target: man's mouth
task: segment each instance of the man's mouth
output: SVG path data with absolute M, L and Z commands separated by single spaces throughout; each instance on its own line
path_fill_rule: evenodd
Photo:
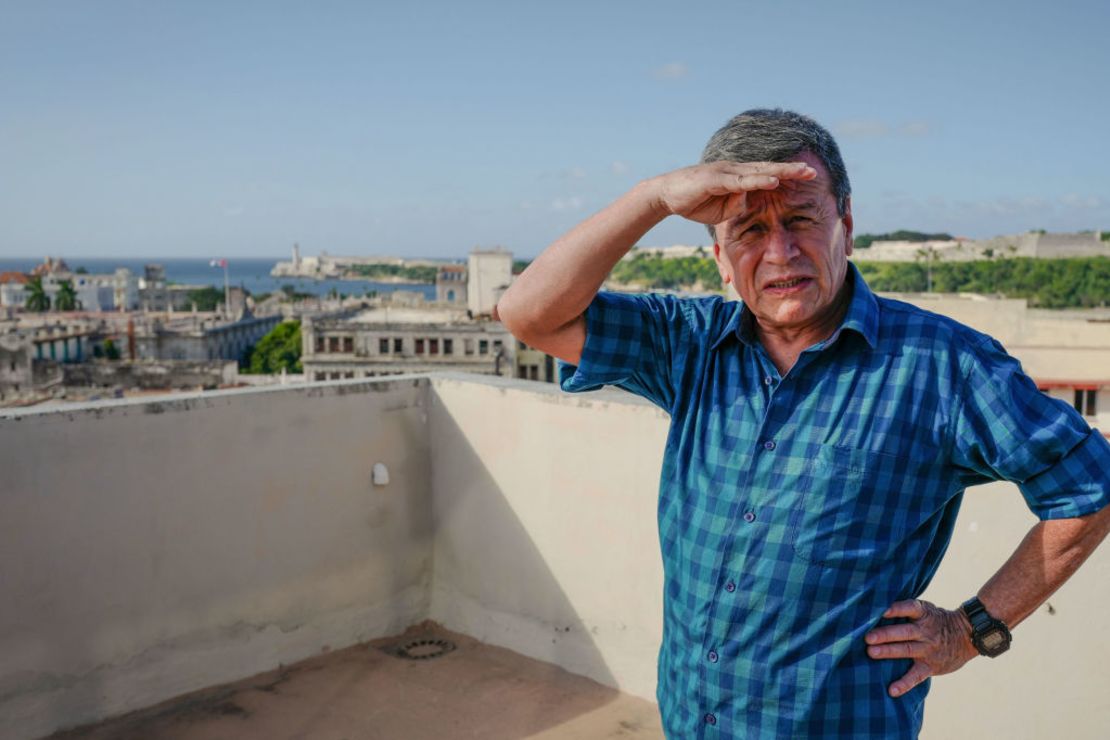
M 808 277 L 796 277 L 792 278 L 770 282 L 765 284 L 765 289 L 776 290 L 788 290 L 806 285 L 813 279 Z

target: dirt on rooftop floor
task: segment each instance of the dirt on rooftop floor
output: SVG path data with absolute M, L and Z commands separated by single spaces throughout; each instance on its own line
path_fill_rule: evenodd
M 664 738 L 656 704 L 633 697 L 556 666 L 449 631 L 432 622 L 424 622 L 399 635 L 331 652 L 230 684 L 201 690 L 116 718 L 51 735 L 56 740 L 128 740 L 132 739 L 203 740 L 272 740 L 278 738 L 322 740 L 448 740 L 469 738 L 489 740 L 541 739 L 545 740 L 617 738 L 639 740 Z M 397 654 L 406 645 L 420 659 L 408 659 Z M 455 645 L 445 653 L 439 640 Z

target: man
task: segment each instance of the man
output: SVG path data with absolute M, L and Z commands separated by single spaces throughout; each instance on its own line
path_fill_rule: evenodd
M 647 180 L 551 245 L 513 284 L 497 307 L 501 319 L 516 337 L 569 363 L 561 368 L 563 389 L 578 392 L 612 384 L 646 397 L 672 414 L 660 485 L 659 522 L 665 574 L 664 635 L 659 662 L 658 695 L 664 726 L 669 737 L 916 737 L 930 677 L 952 672 L 980 653 L 995 657 L 1010 645 L 1010 632 L 1072 574 L 1110 530 L 1110 445 L 1065 404 L 1042 395 L 994 340 L 945 318 L 873 294 L 847 259 L 853 249 L 850 186 L 837 145 L 829 133 L 807 117 L 779 110 L 753 110 L 736 117 L 711 138 L 700 164 Z M 966 604 L 943 608 L 919 600 L 944 554 L 965 487 L 995 479 L 1013 480 L 1040 521 L 991 580 Z M 735 287 L 743 302 L 597 292 L 612 266 L 652 227 L 671 214 L 709 225 L 721 279 Z

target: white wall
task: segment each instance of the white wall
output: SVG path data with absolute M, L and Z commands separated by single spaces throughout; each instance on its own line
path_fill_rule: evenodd
M 430 425 L 435 506 L 434 574 L 431 619 L 473 636 L 564 667 L 633 694 L 654 700 L 656 658 L 661 637 L 662 570 L 655 515 L 661 458 L 668 418 L 654 407 L 617 390 L 585 396 L 564 395 L 554 387 L 524 381 L 435 378 L 430 403 Z
M 661 566 L 655 520 L 659 467 L 668 419 L 653 407 L 617 390 L 576 396 L 526 381 L 456 374 L 207 394 L 169 402 L 105 402 L 0 420 L 0 738 L 26 737 L 136 708 L 188 691 L 257 673 L 321 651 L 392 633 L 428 617 L 489 642 L 555 663 L 636 695 L 653 698 L 661 623 Z M 1097 738 L 1110 723 L 1110 641 L 1102 638 L 1110 608 L 1110 546 L 1105 546 L 1051 602 L 1016 629 L 1014 650 L 997 660 L 977 659 L 958 674 L 937 679 L 926 709 L 925 737 Z M 952 608 L 973 593 L 1004 560 L 1033 521 L 1013 486 L 998 484 L 970 490 L 947 559 L 926 597 Z M 389 464 L 393 482 L 385 489 L 370 488 L 370 467 L 378 460 Z
M 426 615 L 430 569 L 431 512 L 425 424 L 426 378 L 373 383 L 350 383 L 275 390 L 218 392 L 164 402 L 102 403 L 0 420 L 0 738 L 36 737 L 56 729 L 146 706 L 185 692 L 247 676 L 319 653 L 403 630 Z M 372 488 L 369 470 L 378 461 L 387 463 L 393 476 L 387 488 Z

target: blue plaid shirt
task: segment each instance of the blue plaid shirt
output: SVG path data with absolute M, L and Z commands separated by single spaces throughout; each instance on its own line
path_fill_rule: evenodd
M 665 731 L 670 738 L 915 737 L 920 729 L 928 681 L 896 700 L 886 688 L 909 668 L 910 661 L 869 659 L 863 638 L 891 603 L 923 593 L 946 550 L 965 487 L 1003 478 L 1017 483 L 1030 509 L 1043 520 L 1092 514 L 1110 501 L 1110 445 L 1068 405 L 1042 394 L 995 340 L 949 319 L 873 294 L 852 265 L 853 297 L 843 323 L 831 337 L 805 351 L 783 378 L 753 333 L 752 317 L 737 301 L 600 293 L 586 311 L 587 335 L 579 366 L 560 365 L 561 386 L 565 391 L 587 391 L 609 383 L 647 398 L 672 415 L 661 475 L 658 517 L 665 578 L 663 640 L 659 657 L 657 694 Z

